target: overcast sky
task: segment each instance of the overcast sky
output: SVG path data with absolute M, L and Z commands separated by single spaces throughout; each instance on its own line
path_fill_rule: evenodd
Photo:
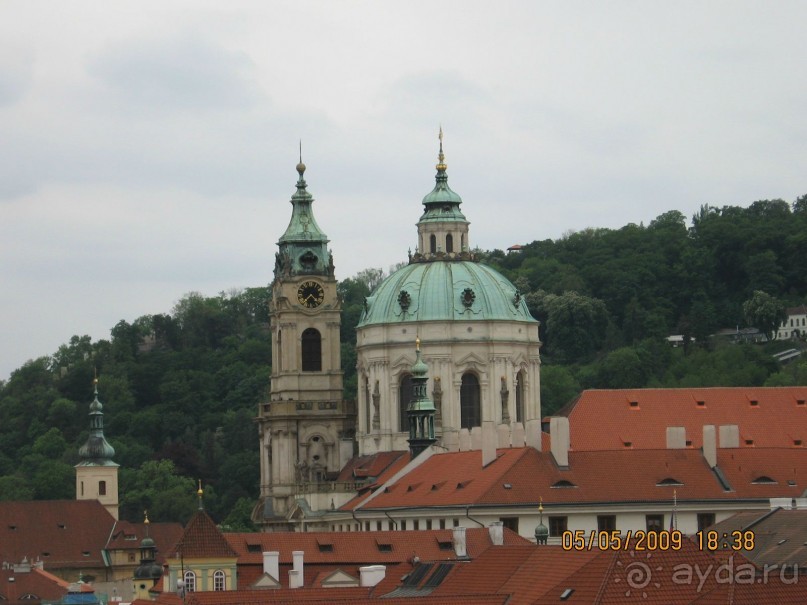
M 690 217 L 701 204 L 746 206 L 757 199 L 793 199 L 807 192 L 807 2 L 492 1 L 270 1 L 49 2 L 3 0 L 0 9 L 0 380 L 31 358 L 52 354 L 74 334 L 105 338 L 119 320 L 168 311 L 188 291 L 212 295 L 227 289 L 267 285 L 271 281 L 276 242 L 288 223 L 300 138 L 317 221 L 330 238 L 339 279 L 401 261 L 414 244 L 421 199 L 433 186 L 439 124 L 443 125 L 450 186 L 463 197 L 472 246 L 490 249 L 559 236 L 571 230 L 646 222 L 673 208 Z

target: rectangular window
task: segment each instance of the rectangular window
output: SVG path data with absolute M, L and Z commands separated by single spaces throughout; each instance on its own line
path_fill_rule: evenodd
M 563 532 L 567 531 L 567 516 L 551 516 L 548 518 L 549 524 L 550 537 L 562 537 Z
M 698 531 L 702 531 L 711 526 L 715 524 L 715 513 L 699 513 L 697 516 L 697 523 Z
M 664 528 L 664 515 L 653 514 L 651 515 L 646 515 L 646 527 L 647 531 L 652 532 L 661 532 Z
M 419 520 L 414 520 L 413 525 L 413 529 L 415 530 L 419 530 L 420 528 Z
M 381 531 L 382 529 L 382 523 L 381 521 L 377 521 L 376 524 L 376 529 L 377 531 Z
M 439 521 L 439 529 L 446 529 L 446 522 L 444 518 L 441 518 Z
M 104 481 L 99 481 L 99 486 L 98 490 L 100 496 L 105 496 L 106 494 L 106 482 Z
M 433 524 L 431 519 L 427 519 L 426 522 L 426 528 L 427 530 L 431 530 L 433 528 L 432 526 Z
M 606 531 L 608 532 L 616 530 L 616 515 L 599 515 L 597 517 L 598 531 Z
M 402 520 L 401 523 L 401 530 L 406 530 L 407 528 L 407 524 L 406 520 Z
M 518 534 L 519 518 L 517 517 L 505 517 L 500 519 L 502 523 L 504 528 L 508 529 Z

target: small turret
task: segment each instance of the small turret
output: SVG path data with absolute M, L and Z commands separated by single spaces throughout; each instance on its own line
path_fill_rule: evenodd
M 76 500 L 96 499 L 103 504 L 114 518 L 118 519 L 118 465 L 111 460 L 115 454 L 115 449 L 105 440 L 103 421 L 103 407 L 98 396 L 98 377 L 93 379 L 94 398 L 89 407 L 90 425 L 90 430 L 86 443 L 79 448 L 80 461 L 76 466 Z
M 411 457 L 414 458 L 431 445 L 435 443 L 434 418 L 436 410 L 432 401 L 427 395 L 428 367 L 421 357 L 419 336 L 416 340 L 416 360 L 412 367 L 412 399 L 407 409 L 407 414 L 409 421 L 409 441 Z
M 536 527 L 534 533 L 537 545 L 543 545 L 547 544 L 548 539 L 549 535 L 549 530 L 547 526 L 543 524 L 543 510 L 542 499 L 539 503 L 539 523 Z

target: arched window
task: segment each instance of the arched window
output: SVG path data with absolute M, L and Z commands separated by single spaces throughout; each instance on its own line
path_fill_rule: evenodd
M 107 492 L 107 490 L 106 481 L 99 481 L 98 490 L 99 497 L 100 496 L 105 496 Z
M 476 426 L 481 426 L 481 413 L 480 386 L 477 376 L 471 373 L 466 373 L 462 375 L 460 391 L 461 417 L 461 428 L 472 428 Z
M 524 422 L 525 389 L 525 374 L 524 370 L 520 370 L 516 376 L 515 394 L 516 412 L 516 422 Z
M 185 583 L 184 588 L 185 592 L 196 592 L 196 574 L 192 571 L 186 571 L 184 575 L 184 581 Z
M 308 328 L 302 334 L 302 371 L 321 371 L 322 367 L 321 350 L 321 339 L 319 331 L 313 328 Z
M 434 254 L 437 250 L 436 241 L 436 237 L 433 233 L 430 237 L 430 253 Z
M 213 575 L 213 591 L 224 591 L 226 588 L 226 577 L 224 571 L 220 570 L 216 570 Z
M 464 234 L 461 234 L 460 250 L 461 252 L 465 250 L 465 245 Z
M 365 406 L 366 422 L 366 432 L 370 433 L 370 427 L 372 426 L 371 409 L 371 405 L 369 384 L 369 380 L 365 375 L 364 380 L 364 386 L 363 393 Z
M 446 239 L 446 252 L 448 253 L 452 253 L 453 251 L 453 237 L 451 234 L 447 234 Z
M 411 375 L 407 374 L 400 377 L 399 388 L 399 430 L 402 432 L 409 432 L 409 422 L 407 414 L 407 410 L 412 398 L 412 386 Z
M 283 362 L 282 339 L 282 331 L 278 328 L 277 339 L 277 362 L 278 370 L 281 371 L 283 370 Z

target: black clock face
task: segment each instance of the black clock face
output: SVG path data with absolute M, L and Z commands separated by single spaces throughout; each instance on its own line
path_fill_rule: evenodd
M 304 281 L 299 287 L 297 292 L 298 302 L 305 307 L 311 309 L 315 308 L 322 304 L 324 297 L 324 291 L 321 285 L 314 281 Z

